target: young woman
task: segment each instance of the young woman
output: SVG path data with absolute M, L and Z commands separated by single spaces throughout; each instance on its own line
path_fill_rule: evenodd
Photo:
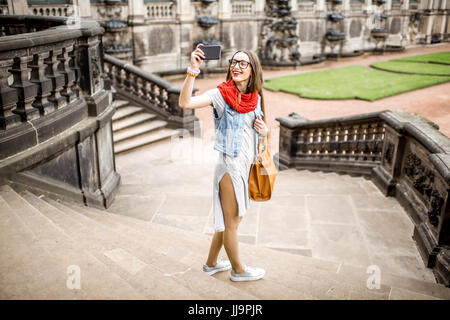
M 226 80 L 214 89 L 209 90 L 198 96 L 192 97 L 192 91 L 195 77 L 200 73 L 200 66 L 205 56 L 200 43 L 191 55 L 190 66 L 187 70 L 187 75 L 180 94 L 179 105 L 184 108 L 190 109 L 206 107 L 212 105 L 215 128 L 215 136 L 214 149 L 219 151 L 218 161 L 215 166 L 213 192 L 214 227 L 215 231 L 206 263 L 203 267 L 203 272 L 209 275 L 228 270 L 232 268 L 230 277 L 231 281 L 247 281 L 261 279 L 265 273 L 265 269 L 247 266 L 239 260 L 238 240 L 238 226 L 250 205 L 250 201 L 248 193 L 248 183 L 250 168 L 257 152 L 258 139 L 265 148 L 267 143 L 264 137 L 268 134 L 268 128 L 262 119 L 264 106 L 262 91 L 263 79 L 261 66 L 258 57 L 253 52 L 245 50 L 237 51 L 230 60 Z M 224 245 L 229 261 L 217 260 L 222 245 Z

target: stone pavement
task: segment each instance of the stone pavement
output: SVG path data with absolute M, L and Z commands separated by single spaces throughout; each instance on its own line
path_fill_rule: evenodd
M 270 248 L 338 263 L 344 268 L 350 266 L 366 269 L 369 265 L 376 265 L 382 271 L 401 276 L 435 282 L 431 271 L 424 266 L 412 237 L 414 226 L 409 217 L 394 198 L 385 198 L 370 180 L 328 173 L 288 170 L 278 174 L 273 198 L 267 202 L 253 202 L 239 228 L 239 238 L 242 243 Z M 163 141 L 116 157 L 117 171 L 122 175 L 122 185 L 114 203 L 108 211 L 141 219 L 159 225 L 167 225 L 208 235 L 213 233 L 212 200 L 213 172 L 217 154 L 213 149 L 214 134 L 212 112 L 210 107 L 196 110 L 202 130 L 202 138 L 189 138 L 184 141 Z M 294 95 L 263 90 L 267 105 L 268 121 L 272 131 L 272 155 L 278 152 L 279 125 L 275 118 L 294 112 L 312 120 L 391 109 L 399 109 L 419 113 L 438 124 L 443 134 L 450 135 L 450 82 L 440 85 L 413 91 L 371 102 L 356 100 L 322 100 L 304 99 Z M 367 54 L 361 57 L 343 58 L 338 61 L 326 61 L 320 64 L 264 71 L 265 78 L 355 64 L 368 65 L 373 62 L 440 51 L 450 51 L 450 43 L 411 48 L 403 52 L 387 53 L 382 56 Z M 202 92 L 215 86 L 224 80 L 224 74 L 212 74 L 204 79 L 197 79 L 194 86 Z M 184 78 L 171 77 L 167 79 L 181 86 Z
M 265 247 L 352 266 L 366 268 L 372 265 L 378 266 L 382 272 L 428 281 L 435 282 L 432 272 L 424 266 L 412 237 L 414 226 L 408 215 L 394 198 L 384 197 L 370 180 L 332 173 L 301 171 L 291 169 L 278 172 L 273 198 L 267 202 L 252 202 L 239 228 L 239 242 Z M 108 211 L 137 218 L 154 223 L 210 235 L 213 234 L 212 199 L 213 170 L 217 155 L 212 144 L 198 138 L 188 138 L 183 141 L 161 142 L 116 157 L 117 171 L 121 174 L 122 182 L 118 195 Z M 226 256 L 223 249 L 222 256 Z

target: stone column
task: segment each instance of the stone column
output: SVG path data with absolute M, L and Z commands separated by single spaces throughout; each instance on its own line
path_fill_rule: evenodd
M 78 0 L 74 1 L 74 3 L 77 7 L 76 10 L 75 15 L 81 18 L 91 18 L 91 11 L 90 0 Z
M 389 14 L 392 9 L 392 0 L 387 0 L 385 4 L 385 10 L 387 11 L 385 11 L 388 16 Z
M 410 9 L 409 8 L 409 0 L 403 0 L 402 5 L 402 11 Z
M 291 0 L 289 6 L 290 4 L 291 10 L 291 12 L 295 12 L 298 11 L 298 1 L 296 0 Z
M 128 1 L 128 21 L 130 25 L 141 24 L 144 22 L 144 15 L 145 11 L 144 0 L 134 0 L 132 1 Z
M 8 0 L 8 4 L 9 14 L 12 15 L 27 15 L 28 13 L 28 7 L 27 0 Z
M 264 13 L 266 1 L 264 0 L 255 0 L 255 12 L 258 13 Z
M 342 7 L 344 15 L 350 10 L 350 0 L 344 0 L 342 4 Z
M 229 0 L 221 0 L 219 1 L 218 2 L 218 18 L 221 19 L 227 19 L 231 17 L 232 10 L 231 1 Z
M 180 32 L 179 30 L 180 38 L 180 49 L 178 64 L 178 68 L 185 68 L 188 66 L 190 58 L 190 54 L 193 48 L 193 21 L 194 17 L 193 12 L 193 8 L 191 5 L 191 0 L 177 0 L 177 18 L 180 22 Z
M 352 45 L 352 41 L 350 39 L 350 20 L 349 16 L 350 10 L 350 0 L 345 0 L 342 2 L 341 9 L 341 13 L 345 18 L 339 22 L 342 26 L 342 30 L 341 30 L 345 35 L 345 39 L 342 44 L 342 49 L 341 53 L 349 53 L 353 51 Z M 341 50 L 341 49 L 335 49 L 334 53 L 335 52 L 339 52 L 337 50 Z M 340 44 L 336 47 L 340 48 Z
M 177 15 L 179 20 L 182 21 L 191 20 L 193 17 L 191 13 L 191 0 L 177 0 Z
M 428 2 L 425 2 L 424 5 L 425 11 L 423 16 L 424 22 L 422 25 L 422 30 L 421 28 L 420 32 L 423 36 L 422 40 L 420 41 L 423 43 L 430 44 L 431 42 L 431 36 L 434 18 L 434 16 L 431 12 L 433 7 L 433 0 L 428 0 Z
M 325 0 L 317 0 L 316 5 L 316 11 L 324 11 L 325 9 Z

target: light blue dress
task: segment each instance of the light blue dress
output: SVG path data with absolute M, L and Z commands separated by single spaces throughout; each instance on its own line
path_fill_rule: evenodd
M 250 206 L 250 200 L 248 192 L 248 182 L 251 165 L 253 161 L 255 153 L 255 143 L 256 135 L 253 126 L 255 119 L 255 112 L 248 112 L 245 117 L 245 125 L 239 153 L 237 157 L 233 157 L 218 151 L 218 156 L 214 171 L 213 188 L 213 202 L 214 228 L 215 232 L 221 232 L 225 230 L 224 217 L 221 204 L 219 192 L 219 184 L 224 174 L 228 172 L 232 181 L 238 206 L 238 215 L 243 217 Z M 215 88 L 206 92 L 212 101 L 213 108 L 215 108 L 220 119 L 225 108 L 225 105 L 220 93 L 219 89 Z

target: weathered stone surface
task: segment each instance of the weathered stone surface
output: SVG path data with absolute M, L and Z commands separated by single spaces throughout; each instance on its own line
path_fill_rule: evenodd
M 255 31 L 257 31 L 253 28 L 253 24 L 249 23 L 241 23 L 233 25 L 233 34 L 238 34 L 241 36 L 237 38 L 235 38 L 235 45 L 237 50 L 251 50 L 254 46 L 253 47 L 253 43 L 255 40 Z
M 350 24 L 350 37 L 359 37 L 361 34 L 362 27 L 361 20 L 359 19 L 352 19 L 352 20 Z
M 174 30 L 169 26 L 163 26 L 161 27 L 154 27 L 148 31 L 148 41 L 149 45 L 148 50 L 149 55 L 155 55 L 172 52 L 174 48 L 175 37 Z

